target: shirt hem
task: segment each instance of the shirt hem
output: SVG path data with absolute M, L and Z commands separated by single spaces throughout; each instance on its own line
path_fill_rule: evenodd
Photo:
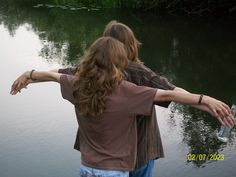
M 131 171 L 135 169 L 133 168 L 123 168 L 111 167 L 113 166 L 107 167 L 108 166 L 105 167 L 92 165 L 88 163 L 84 162 L 81 162 L 81 164 L 89 167 L 92 168 L 103 170 L 110 170 L 125 171 Z

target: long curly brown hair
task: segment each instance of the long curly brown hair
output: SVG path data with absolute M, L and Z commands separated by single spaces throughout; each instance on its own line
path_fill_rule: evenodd
M 124 69 L 128 64 L 127 54 L 122 43 L 115 39 L 111 37 L 101 37 L 94 42 L 79 64 L 79 67 L 75 75 L 74 90 L 73 94 L 76 100 L 75 106 L 79 109 L 80 114 L 86 117 L 100 117 L 104 111 L 106 107 L 106 97 L 112 94 L 115 89 L 119 86 L 124 77 L 123 73 Z

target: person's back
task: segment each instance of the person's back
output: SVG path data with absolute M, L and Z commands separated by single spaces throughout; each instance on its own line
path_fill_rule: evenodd
M 106 108 L 101 116 L 102 117 L 85 117 L 81 115 L 79 109 L 76 109 L 76 114 L 80 129 L 80 148 L 82 160 L 82 164 L 92 167 L 101 169 L 124 170 L 134 170 L 137 150 L 137 134 L 136 115 L 140 114 L 145 115 L 150 115 L 152 110 L 153 100 L 157 89 L 154 89 L 145 87 L 137 86 L 127 81 L 122 81 L 118 88 L 109 96 L 106 97 Z M 72 86 L 74 76 L 68 75 L 62 75 L 60 83 L 63 91 L 62 94 L 65 99 L 70 100 L 74 104 L 72 92 Z
M 83 59 L 75 76 L 64 75 L 51 72 L 39 72 L 34 70 L 25 72 L 13 83 L 10 94 L 16 94 L 29 83 L 49 81 L 59 82 L 61 86 L 62 97 L 74 104 L 80 128 L 80 148 L 82 155 L 81 176 L 102 176 L 125 177 L 129 176 L 129 171 L 134 168 L 137 152 L 136 114 L 150 115 L 154 101 L 175 101 L 184 104 L 204 104 L 215 113 L 215 116 L 219 118 L 223 124 L 225 123 L 230 126 L 234 123 L 230 114 L 230 110 L 228 106 L 222 102 L 207 96 L 187 93 L 183 93 L 176 91 L 167 91 L 140 86 L 124 81 L 123 73 L 124 69 L 127 65 L 127 58 L 122 44 L 116 40 L 109 37 L 103 37 L 94 42 L 87 55 Z

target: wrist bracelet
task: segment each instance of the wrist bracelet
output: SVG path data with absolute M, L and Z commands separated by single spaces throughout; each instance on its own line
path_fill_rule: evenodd
M 203 95 L 202 93 L 199 98 L 198 104 L 200 105 L 202 101 Z
M 34 79 L 33 80 L 32 75 L 35 70 L 33 70 L 35 69 L 31 70 L 30 74 L 30 78 L 32 81 L 36 81 L 36 79 Z

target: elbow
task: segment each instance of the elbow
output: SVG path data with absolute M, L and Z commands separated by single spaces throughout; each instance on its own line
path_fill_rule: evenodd
M 57 73 L 50 71 L 48 72 L 42 72 L 41 79 L 40 81 L 49 81 L 58 82 L 58 73 Z
M 166 90 L 158 89 L 156 93 L 154 101 L 161 102 L 173 101 L 173 96 L 172 92 L 174 91 Z

